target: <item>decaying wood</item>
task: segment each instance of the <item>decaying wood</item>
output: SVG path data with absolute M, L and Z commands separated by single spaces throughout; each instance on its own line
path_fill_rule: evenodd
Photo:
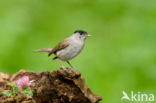
M 29 76 L 30 80 L 34 80 L 31 85 L 30 88 L 35 91 L 33 96 L 25 95 L 18 96 L 20 95 L 14 95 L 10 97 L 6 97 L 5 95 L 0 95 L 0 103 L 98 103 L 102 98 L 102 97 L 95 94 L 89 89 L 84 79 L 78 71 L 71 69 L 65 68 L 67 69 L 54 70 L 56 71 L 50 72 L 43 72 L 37 73 L 24 70 L 22 70 L 13 75 L 6 74 L 2 73 L 0 73 L 0 92 L 3 91 L 10 91 L 11 89 L 11 87 L 7 86 L 7 83 L 10 82 L 15 82 L 20 78 L 23 76 Z

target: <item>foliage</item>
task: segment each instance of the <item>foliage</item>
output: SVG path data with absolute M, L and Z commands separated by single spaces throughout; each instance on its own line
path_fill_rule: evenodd
M 10 96 L 15 94 L 19 92 L 19 88 L 16 88 L 16 84 L 14 83 L 8 83 L 7 85 L 13 88 L 12 89 L 10 92 L 0 92 L 0 94 L 3 94 L 7 96 L 7 97 L 11 97 Z
M 32 96 L 33 96 L 33 91 L 30 89 L 25 89 L 23 92 L 24 95 L 28 94 L 27 93 Z
M 28 92 L 29 95 L 33 96 L 33 90 L 26 88 L 28 87 L 22 88 L 17 88 L 17 85 L 14 83 L 8 83 L 7 85 L 13 88 L 11 90 L 10 92 L 0 92 L 0 94 L 7 95 L 5 96 L 10 97 L 12 95 L 19 93 L 20 90 L 23 89 L 23 92 L 22 92 L 25 96 Z

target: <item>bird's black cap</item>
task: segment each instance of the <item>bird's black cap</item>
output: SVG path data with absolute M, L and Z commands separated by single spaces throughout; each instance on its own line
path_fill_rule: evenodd
M 76 30 L 74 33 L 86 34 L 87 34 L 87 32 L 83 30 Z

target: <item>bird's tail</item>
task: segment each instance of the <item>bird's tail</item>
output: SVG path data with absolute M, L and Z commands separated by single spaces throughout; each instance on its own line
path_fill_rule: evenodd
M 48 53 L 53 49 L 51 48 L 45 48 L 41 49 L 35 50 L 35 52 L 48 52 Z

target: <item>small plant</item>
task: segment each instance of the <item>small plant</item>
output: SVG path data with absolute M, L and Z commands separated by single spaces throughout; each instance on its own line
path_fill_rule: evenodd
M 31 83 L 28 76 L 23 76 L 22 78 L 18 79 L 17 83 L 17 87 L 20 88 L 25 88 L 29 86 L 30 86 Z
M 7 97 L 11 97 L 9 96 L 16 94 L 21 91 L 22 91 L 22 94 L 25 95 L 28 93 L 29 95 L 33 96 L 33 90 L 29 89 L 28 86 L 30 86 L 33 81 L 30 81 L 28 76 L 23 76 L 22 78 L 18 79 L 17 83 L 8 83 L 7 85 L 13 88 L 12 89 L 10 92 L 0 92 L 0 94 L 3 94 L 7 96 Z

